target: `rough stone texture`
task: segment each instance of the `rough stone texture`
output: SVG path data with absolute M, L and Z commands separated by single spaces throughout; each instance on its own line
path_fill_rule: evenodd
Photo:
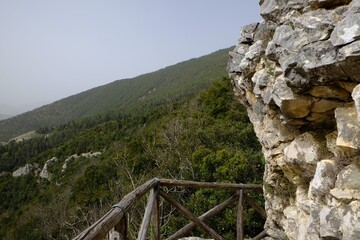
M 12 173 L 13 178 L 14 177 L 18 177 L 29 174 L 31 172 L 38 167 L 38 164 L 27 164 L 23 167 L 19 168 Z
M 354 107 L 351 107 L 347 108 L 337 108 L 335 111 L 335 115 L 337 122 L 338 136 L 336 141 L 336 145 L 349 148 L 358 149 L 360 148 L 360 125 L 358 121 L 357 120 L 357 113 L 355 108 Z
M 78 158 L 82 157 L 89 158 L 96 157 L 102 154 L 100 153 L 102 152 L 89 152 L 85 153 L 80 154 L 82 155 L 74 154 L 65 159 L 63 166 L 62 164 L 62 168 L 61 172 L 65 172 L 67 168 L 68 163 L 72 160 L 78 159 Z
M 317 163 L 316 171 L 312 180 L 310 184 L 310 190 L 311 194 L 319 196 L 321 196 L 329 193 L 330 189 L 332 189 L 335 185 L 335 179 L 337 172 L 336 160 L 323 160 Z
M 51 175 L 48 170 L 48 166 L 52 164 L 53 163 L 58 161 L 58 158 L 54 157 L 46 161 L 42 170 L 39 175 L 40 178 L 44 178 L 45 179 L 50 180 L 51 176 Z
M 266 185 L 264 189 L 265 205 L 268 216 L 265 227 L 271 239 L 359 239 L 360 233 L 360 114 L 360 0 L 260 0 L 260 11 L 264 22 L 243 27 L 239 42 L 230 56 L 228 71 L 234 87 L 235 96 L 246 106 L 255 131 L 263 148 L 266 161 L 264 180 Z

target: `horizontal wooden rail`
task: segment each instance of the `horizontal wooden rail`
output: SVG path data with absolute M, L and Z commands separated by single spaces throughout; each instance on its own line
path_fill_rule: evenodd
M 212 236 L 215 240 L 222 240 L 223 238 L 210 227 L 202 221 L 191 212 L 179 203 L 173 198 L 166 193 L 164 191 L 160 190 L 160 196 L 162 197 L 170 203 L 176 208 L 187 218 L 193 222 L 201 228 L 206 232 Z
M 244 235 L 243 228 L 243 202 L 244 200 L 259 213 L 262 217 L 266 218 L 266 211 L 252 199 L 245 194 L 243 190 L 262 191 L 262 185 L 256 184 L 217 183 L 215 182 L 200 182 L 166 179 L 159 179 L 155 178 L 148 181 L 125 196 L 119 203 L 114 205 L 105 215 L 73 239 L 76 240 L 82 240 L 105 239 L 111 230 L 120 233 L 120 239 L 128 239 L 127 230 L 127 213 L 137 200 L 147 193 L 153 190 L 149 197 L 142 224 L 138 236 L 138 240 L 146 239 L 150 221 L 152 216 L 154 231 L 154 236 L 156 240 L 160 240 L 159 194 L 165 200 L 169 202 L 183 214 L 192 222 L 172 235 L 169 239 L 176 239 L 188 233 L 191 229 L 197 225 L 210 235 L 215 239 L 221 240 L 223 238 L 206 224 L 203 222 L 221 211 L 226 207 L 232 203 L 238 201 L 237 208 L 238 213 L 237 215 L 238 221 L 237 231 L 238 239 L 242 240 Z M 161 186 L 174 187 L 200 188 L 223 189 L 237 191 L 234 195 L 222 203 L 214 207 L 199 217 L 196 216 L 160 188 Z M 267 235 L 264 231 L 252 239 L 260 239 Z
M 263 189 L 262 185 L 256 184 L 241 184 L 227 183 L 207 182 L 202 182 L 188 181 L 182 180 L 164 179 L 160 179 L 160 185 L 163 186 L 171 186 L 184 187 L 199 188 L 203 188 L 224 189 L 230 189 L 235 190 L 246 189 L 259 190 L 259 191 Z
M 226 207 L 235 202 L 238 200 L 239 195 L 240 194 L 236 193 L 228 199 L 223 202 L 220 204 L 214 207 L 199 217 L 199 220 L 203 221 L 203 222 L 212 217 L 226 208 Z M 181 237 L 184 237 L 186 233 L 187 233 L 195 227 L 197 225 L 193 222 L 191 222 L 179 230 L 168 238 L 167 240 L 175 240 Z
M 80 240 L 103 239 L 111 229 L 115 227 L 115 226 L 125 215 L 125 214 L 135 202 L 137 200 L 142 196 L 159 184 L 159 179 L 155 178 L 155 179 L 150 180 L 139 187 L 135 189 L 135 190 L 128 194 L 117 204 L 100 219 L 76 237 L 73 239 Z

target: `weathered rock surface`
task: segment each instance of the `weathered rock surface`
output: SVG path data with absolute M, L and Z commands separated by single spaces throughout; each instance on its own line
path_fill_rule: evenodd
M 83 153 L 79 155 L 78 154 L 74 154 L 65 159 L 64 164 L 62 166 L 61 172 L 65 172 L 67 168 L 68 163 L 72 160 L 78 159 L 78 158 L 82 157 L 89 158 L 96 157 L 102 154 L 100 153 L 102 152 L 86 152 L 88 153 Z
M 50 165 L 58 161 L 59 159 L 55 157 L 54 157 L 50 159 L 49 159 L 46 161 L 42 170 L 39 175 L 40 178 L 44 178 L 45 179 L 50 180 L 51 176 L 51 175 L 48 170 L 49 165 Z
M 29 174 L 31 172 L 38 167 L 38 164 L 27 164 L 23 167 L 19 168 L 12 173 L 13 178 L 14 177 L 18 177 Z
M 271 239 L 359 239 L 360 233 L 360 73 L 360 0 L 260 0 L 260 13 L 265 21 L 243 27 L 239 42 L 230 56 L 228 71 L 233 83 L 235 94 L 246 107 L 258 138 L 263 147 L 266 163 L 264 176 L 267 219 L 265 226 Z

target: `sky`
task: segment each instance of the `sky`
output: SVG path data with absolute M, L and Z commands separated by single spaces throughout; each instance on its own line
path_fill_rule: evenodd
M 0 106 L 10 106 L 14 108 L 39 106 L 120 79 L 130 78 L 162 68 L 192 58 L 201 56 L 236 44 L 240 34 L 241 26 L 261 20 L 259 13 L 258 0 L 60 0 L 0 0 Z

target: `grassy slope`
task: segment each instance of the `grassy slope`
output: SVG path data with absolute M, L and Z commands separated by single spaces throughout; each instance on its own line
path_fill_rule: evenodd
M 21 134 L 43 127 L 55 126 L 76 119 L 112 111 L 127 113 L 150 110 L 155 106 L 168 100 L 172 100 L 185 95 L 192 95 L 210 84 L 213 80 L 226 74 L 226 65 L 229 48 L 198 58 L 189 60 L 157 71 L 152 73 L 146 74 L 130 79 L 119 80 L 112 83 L 83 92 L 20 115 L 13 118 L 0 121 L 0 141 L 6 141 Z

